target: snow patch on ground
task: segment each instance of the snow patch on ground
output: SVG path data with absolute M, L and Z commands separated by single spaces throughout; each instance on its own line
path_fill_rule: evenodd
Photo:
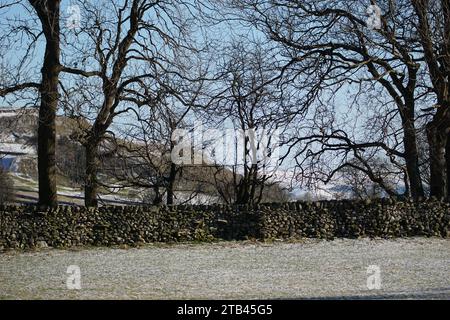
M 18 116 L 18 112 L 10 111 L 4 111 L 6 112 L 1 111 L 1 107 L 0 109 L 0 117 L 16 117 Z
M 0 142 L 0 155 L 2 154 L 6 154 L 6 155 L 10 154 L 14 154 L 27 155 L 36 154 L 36 150 L 34 147 L 18 143 L 17 143 Z

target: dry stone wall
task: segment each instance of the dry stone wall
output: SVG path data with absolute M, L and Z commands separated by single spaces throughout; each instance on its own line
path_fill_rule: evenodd
M 426 200 L 419 203 L 383 199 L 374 201 L 334 201 L 275 203 L 250 206 L 225 205 L 193 206 L 110 207 L 92 208 L 62 206 L 43 210 L 35 206 L 0 206 L 0 249 L 17 248 L 50 247 L 135 245 L 144 243 L 163 242 L 229 240 L 257 239 L 261 240 L 303 238 L 308 237 L 312 238 L 331 239 L 338 237 L 350 238 L 365 237 L 377 237 L 390 238 L 397 237 L 430 236 L 446 237 L 450 235 L 450 204 L 444 201 Z

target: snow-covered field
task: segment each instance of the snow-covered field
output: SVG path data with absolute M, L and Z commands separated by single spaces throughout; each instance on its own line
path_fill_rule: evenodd
M 414 238 L 394 240 L 341 240 L 329 241 L 307 240 L 301 243 L 285 243 L 263 244 L 230 242 L 207 244 L 156 245 L 130 249 L 97 248 L 74 250 L 60 250 L 46 249 L 42 251 L 21 253 L 11 252 L 0 254 L 0 299 L 132 299 L 213 299 L 344 298 L 411 298 L 450 299 L 450 239 Z M 81 275 L 80 290 L 67 289 L 67 268 L 72 265 L 79 266 Z M 368 266 L 376 266 L 380 272 L 380 289 L 369 290 L 367 286 L 368 277 L 375 275 L 373 267 Z
M 28 155 L 32 155 L 36 154 L 36 151 L 34 147 L 19 143 L 15 143 L 1 142 L 0 145 L 0 153 L 3 154 L 13 154 Z

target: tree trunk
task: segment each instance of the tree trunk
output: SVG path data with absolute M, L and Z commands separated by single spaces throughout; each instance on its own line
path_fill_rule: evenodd
M 97 197 L 98 187 L 97 175 L 98 169 L 98 143 L 89 142 L 86 146 L 86 165 L 85 188 L 85 207 L 98 207 L 98 201 Z
M 446 150 L 445 155 L 446 153 L 446 170 L 447 176 L 446 174 L 447 180 L 447 199 L 450 200 L 450 135 L 447 135 L 447 139 Z
M 46 206 L 57 206 L 56 165 L 55 147 L 56 143 L 56 114 L 58 103 L 58 90 L 59 74 L 61 69 L 60 62 L 60 31 L 59 27 L 60 5 L 60 1 L 29 1 L 35 9 L 41 22 L 44 35 L 46 39 L 46 45 L 43 66 L 41 70 L 42 74 L 41 86 L 40 91 L 41 99 L 39 111 L 38 138 L 38 169 L 39 191 L 39 204 Z
M 173 185 L 169 183 L 167 187 L 167 202 L 166 200 L 167 205 L 173 205 L 174 201 L 174 198 Z
M 424 197 L 424 190 L 420 172 L 419 167 L 419 160 L 417 144 L 416 136 L 416 132 L 413 120 L 411 121 L 407 121 L 403 124 L 404 126 L 404 136 L 403 140 L 405 152 L 405 156 L 406 168 L 408 176 L 409 186 L 409 190 L 413 199 L 417 201 L 420 198 Z
M 432 121 L 427 127 L 427 133 L 429 146 L 430 170 L 430 196 L 436 197 L 440 199 L 444 198 L 447 194 L 447 186 L 446 163 L 445 149 L 447 144 L 447 139 L 445 131 L 438 128 Z
M 163 198 L 159 190 L 159 187 L 154 187 L 155 196 L 152 202 L 153 205 L 161 205 L 163 202 Z
M 177 168 L 175 163 L 172 162 L 170 168 L 170 174 L 169 172 L 168 182 L 166 190 L 167 196 L 167 205 L 172 205 L 174 202 L 174 189 L 177 172 Z

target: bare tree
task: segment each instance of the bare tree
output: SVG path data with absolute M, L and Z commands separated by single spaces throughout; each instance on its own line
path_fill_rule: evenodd
M 80 80 L 78 88 L 66 91 L 68 95 L 72 94 L 79 97 L 74 99 L 80 102 L 75 110 L 68 108 L 74 117 L 88 118 L 92 124 L 82 138 L 86 151 L 86 167 L 85 200 L 86 206 L 96 206 L 99 182 L 97 176 L 100 163 L 99 158 L 99 148 L 115 118 L 125 114 L 136 106 L 147 104 L 153 96 L 154 84 L 158 82 L 161 73 L 167 72 L 164 68 L 168 66 L 167 61 L 171 60 L 175 65 L 179 48 L 187 49 L 190 43 L 185 41 L 189 20 L 183 10 L 188 4 L 179 4 L 175 1 L 158 1 L 135 0 L 131 1 L 103 1 L 95 4 L 85 1 L 78 2 L 86 14 L 84 22 L 72 43 L 74 55 L 67 57 L 66 66 L 61 70 L 72 75 L 84 77 L 84 82 Z M 80 65 L 88 65 L 90 70 Z
M 192 106 L 181 107 L 175 98 L 171 98 L 165 89 L 161 89 L 157 99 L 149 106 L 141 106 L 134 112 L 134 116 L 124 125 L 122 130 L 123 142 L 117 141 L 119 149 L 117 153 L 120 163 L 121 170 L 116 170 L 114 175 L 121 185 L 153 190 L 153 204 L 162 204 L 165 195 L 168 206 L 174 203 L 176 184 L 184 167 L 171 161 L 171 156 L 176 142 L 171 140 L 175 130 L 182 128 Z
M 265 188 L 277 185 L 276 175 L 280 160 L 275 156 L 278 151 L 278 136 L 282 133 L 285 126 L 292 118 L 289 112 L 283 112 L 290 107 L 289 95 L 275 84 L 277 66 L 267 50 L 262 44 L 255 44 L 236 42 L 229 47 L 221 50 L 224 57 L 221 69 L 224 76 L 220 83 L 224 90 L 223 94 L 218 96 L 213 106 L 208 112 L 215 119 L 215 123 L 222 123 L 224 128 L 233 128 L 235 134 L 231 137 L 212 137 L 221 141 L 225 140 L 225 144 L 232 148 L 225 148 L 225 159 L 218 159 L 214 154 L 210 157 L 214 162 L 214 166 L 217 170 L 214 176 L 217 190 L 224 201 L 241 204 L 258 203 L 263 200 Z M 217 152 L 216 140 L 210 153 Z
M 40 97 L 38 139 L 38 160 L 39 182 L 39 201 L 40 205 L 53 206 L 57 205 L 56 172 L 55 147 L 56 139 L 56 113 L 58 105 L 58 90 L 59 74 L 61 70 L 60 59 L 60 1 L 29 0 L 29 3 L 33 8 L 41 24 L 42 32 L 36 33 L 26 25 L 22 25 L 16 26 L 14 32 L 23 32 L 32 38 L 29 49 L 34 46 L 41 34 L 45 36 L 45 49 L 41 71 L 41 78 L 40 82 L 29 81 L 25 82 L 17 81 L 13 81 L 13 83 L 0 83 L 0 96 L 5 96 L 23 90 L 32 88 L 39 89 Z M 21 68 L 31 51 L 27 50 L 25 56 L 18 64 Z M 12 4 L 21 3 L 18 1 L 3 4 L 1 8 L 9 8 Z M 9 33 L 6 38 L 11 37 Z
M 177 151 L 176 146 L 180 143 L 177 131 L 182 130 L 192 133 L 192 129 L 188 129 L 188 124 L 194 117 L 199 116 L 199 111 L 208 111 L 216 96 L 209 86 L 216 86 L 216 76 L 209 69 L 208 55 L 204 58 L 197 52 L 188 58 L 178 55 L 177 64 L 167 61 L 172 66 L 161 69 L 157 76 L 157 80 L 145 79 L 146 88 L 152 88 L 127 101 L 136 105 L 130 117 L 122 127 L 121 134 L 122 142 L 116 139 L 119 148 L 118 155 L 123 169 L 116 172 L 115 176 L 119 184 L 153 190 L 154 203 L 161 203 L 165 196 L 167 204 L 181 203 L 193 200 L 200 194 L 204 198 L 206 193 L 210 193 L 203 180 L 213 179 L 211 175 L 206 174 L 204 164 L 180 163 L 174 160 L 174 155 Z M 195 159 L 202 151 L 192 148 L 190 153 Z
M 60 9 L 60 1 L 48 1 L 30 0 L 31 5 L 33 6 L 41 22 L 44 35 L 46 39 L 46 45 L 42 70 L 42 78 L 40 86 L 41 103 L 39 109 L 38 146 L 39 197 L 39 204 L 53 206 L 57 205 L 56 168 L 56 157 L 55 153 L 56 141 L 56 114 L 58 106 L 58 92 L 59 74 L 61 70 L 60 59 L 60 31 L 59 27 Z
M 411 0 L 414 11 L 417 18 L 416 23 L 417 37 L 418 35 L 422 55 L 427 67 L 431 84 L 430 88 L 436 96 L 437 102 L 434 107 L 436 109 L 433 115 L 432 121 L 427 125 L 427 133 L 430 153 L 429 157 L 430 163 L 430 187 L 431 195 L 441 198 L 450 195 L 450 143 L 447 143 L 448 137 L 450 133 L 450 90 L 449 86 L 450 64 L 450 3 L 445 0 Z

